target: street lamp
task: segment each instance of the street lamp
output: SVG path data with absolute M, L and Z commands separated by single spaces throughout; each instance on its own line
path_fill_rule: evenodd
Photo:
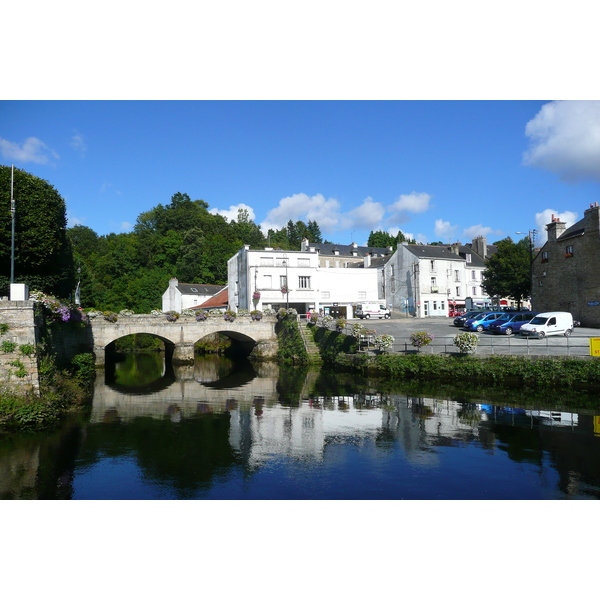
M 521 235 L 527 235 L 529 240 L 530 269 L 530 305 L 533 291 L 533 256 L 534 240 L 538 233 L 536 229 L 531 229 L 527 233 L 518 231 L 514 234 Z

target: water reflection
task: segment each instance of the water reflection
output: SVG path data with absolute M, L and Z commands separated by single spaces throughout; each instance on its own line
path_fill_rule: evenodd
M 569 412 L 526 409 L 397 393 L 379 393 L 375 382 L 322 372 L 283 370 L 272 364 L 244 365 L 212 360 L 173 371 L 172 378 L 163 373 L 154 392 L 142 394 L 131 377 L 129 389 L 122 383 L 97 382 L 89 420 L 68 422 L 63 430 L 47 435 L 0 437 L 0 493 L 2 498 L 276 498 L 321 499 L 536 498 L 600 498 L 600 419 L 589 411 Z M 233 377 L 242 383 L 232 386 Z

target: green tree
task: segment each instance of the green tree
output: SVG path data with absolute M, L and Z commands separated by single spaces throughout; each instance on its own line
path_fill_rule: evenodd
M 307 236 L 310 242 L 315 243 L 323 243 L 323 240 L 320 228 L 317 222 L 313 220 L 313 221 L 309 220 L 307 230 Z
M 236 221 L 232 221 L 231 224 L 233 234 L 241 241 L 241 245 L 249 244 L 252 249 L 260 249 L 265 247 L 266 243 L 266 239 L 259 226 L 255 222 L 251 220 L 247 209 L 238 209 L 238 217 Z
M 65 202 L 58 192 L 50 183 L 22 170 L 14 168 L 15 227 L 15 257 L 14 268 L 15 282 L 25 283 L 32 289 L 37 289 L 66 299 L 73 293 L 75 285 L 75 277 L 72 248 L 66 233 L 66 211 Z M 0 165 L 0 287 L 2 295 L 8 295 L 11 269 L 11 239 L 12 235 L 11 194 L 11 167 Z
M 483 273 L 484 279 L 482 286 L 485 291 L 490 297 L 509 298 L 515 300 L 520 306 L 523 299 L 529 297 L 531 293 L 531 282 L 530 259 L 529 239 L 525 238 L 516 243 L 509 237 L 494 243 L 497 247 L 497 252 L 491 255 L 486 261 L 486 268 Z

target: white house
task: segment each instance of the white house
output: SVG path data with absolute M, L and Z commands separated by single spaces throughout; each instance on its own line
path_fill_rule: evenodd
M 228 261 L 229 306 L 233 310 L 245 309 L 294 308 L 301 314 L 311 311 L 320 311 L 331 316 L 353 318 L 353 304 L 362 301 L 383 301 L 384 291 L 382 271 L 384 263 L 389 257 L 373 257 L 366 249 L 353 245 L 347 246 L 311 244 L 304 240 L 301 251 L 286 251 L 270 248 L 259 250 L 250 250 L 249 246 L 245 246 Z M 329 254 L 332 258 L 324 258 L 321 254 Z
M 169 286 L 162 296 L 162 312 L 175 311 L 179 313 L 184 309 L 195 307 L 205 302 L 223 290 L 227 286 L 217 285 L 193 284 L 179 283 L 176 278 L 172 278 L 169 282 Z
M 472 244 L 432 245 L 404 244 L 398 245 L 396 252 L 384 267 L 384 274 L 386 282 L 386 303 L 392 306 L 392 310 L 408 316 L 426 317 L 431 316 L 447 316 L 450 304 L 460 307 L 486 307 L 493 303 L 482 288 L 485 259 L 497 248 L 486 244 L 486 238 L 476 237 Z

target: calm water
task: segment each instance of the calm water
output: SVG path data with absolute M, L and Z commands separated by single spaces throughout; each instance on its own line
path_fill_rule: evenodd
M 97 381 L 90 415 L 69 420 L 60 430 L 41 434 L 0 436 L 0 498 L 73 499 L 598 499 L 600 490 L 600 411 L 580 410 L 563 411 L 512 407 L 434 397 L 379 391 L 376 383 L 351 376 L 278 369 L 274 364 L 257 366 L 223 359 L 198 360 L 196 366 L 166 370 L 160 356 L 137 356 L 120 363 Z

